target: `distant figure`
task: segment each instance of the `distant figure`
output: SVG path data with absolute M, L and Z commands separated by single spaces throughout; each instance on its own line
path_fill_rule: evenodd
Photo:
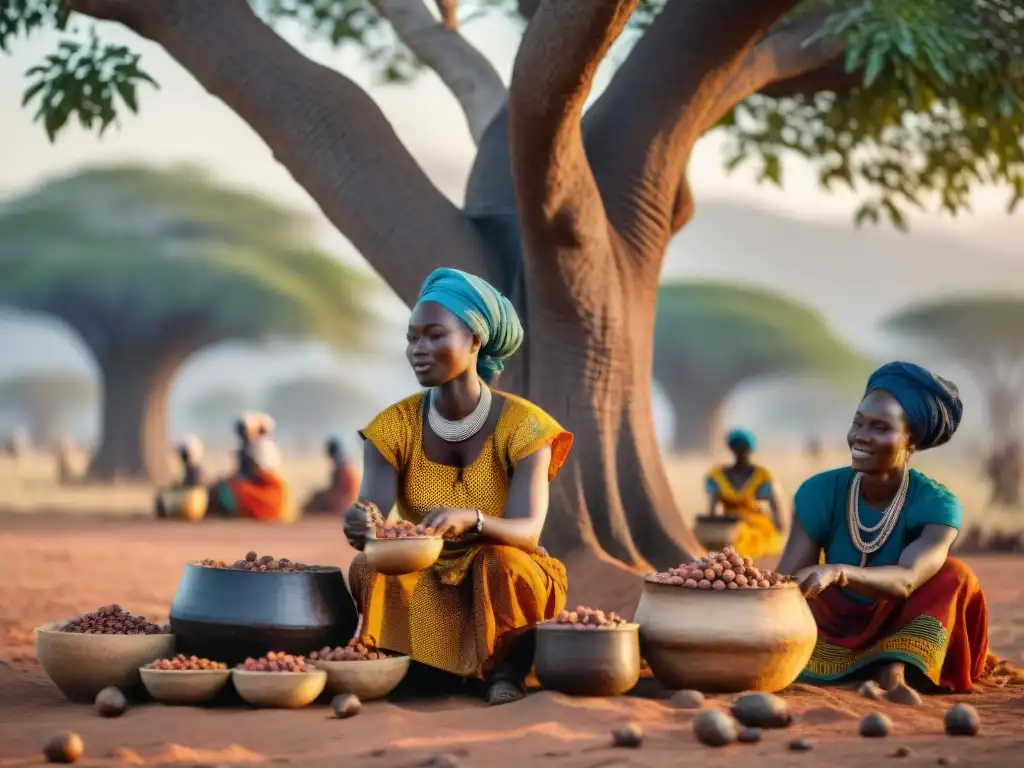
M 201 465 L 204 451 L 201 441 L 194 436 L 189 438 L 179 446 L 178 453 L 183 466 L 183 474 L 180 486 L 186 488 L 199 487 L 204 485 L 204 475 Z
M 268 415 L 259 413 L 245 413 L 236 423 L 236 431 L 242 443 L 238 450 L 238 468 L 233 476 L 216 484 L 211 488 L 210 513 L 226 517 L 247 517 L 263 521 L 276 521 L 288 518 L 287 485 L 279 472 L 281 460 L 280 453 L 273 437 L 276 422 Z
M 1017 441 L 1011 441 L 1002 448 L 994 450 L 987 464 L 986 471 L 991 488 L 989 507 L 1020 509 L 1022 505 L 1021 495 L 1022 461 L 1020 446 Z
M 714 516 L 720 507 L 724 515 L 740 520 L 742 524 L 737 538 L 733 545 L 738 552 L 755 559 L 780 554 L 784 543 L 781 534 L 782 527 L 781 506 L 774 489 L 771 473 L 767 469 L 752 462 L 751 457 L 756 448 L 756 438 L 749 430 L 733 429 L 727 436 L 727 446 L 734 456 L 733 464 L 714 468 L 705 480 L 708 497 L 708 516 Z M 771 517 L 764 511 L 764 504 L 771 509 Z
M 12 432 L 7 441 L 5 447 L 5 452 L 15 464 L 29 452 L 30 442 L 27 430 L 23 427 L 16 427 Z
M 183 466 L 183 472 L 180 482 L 157 492 L 156 501 L 156 516 L 160 518 L 183 518 L 199 520 L 205 515 L 208 504 L 208 499 L 204 489 L 203 474 L 201 463 L 204 452 L 202 442 L 192 435 L 179 445 L 177 451 Z M 196 493 L 181 493 L 190 490 Z
M 77 478 L 77 474 L 74 469 L 74 461 L 77 455 L 77 449 L 72 439 L 66 436 L 61 438 L 58 442 L 55 453 L 57 468 L 58 483 L 61 485 L 69 485 L 74 483 Z
M 805 447 L 805 454 L 810 461 L 814 463 L 820 463 L 823 457 L 823 447 L 820 438 L 814 435 L 808 437 Z
M 358 470 L 349 460 L 339 439 L 331 438 L 325 444 L 326 454 L 332 464 L 330 483 L 328 487 L 314 493 L 304 507 L 303 514 L 341 514 L 350 507 L 355 500 L 359 489 L 360 478 Z

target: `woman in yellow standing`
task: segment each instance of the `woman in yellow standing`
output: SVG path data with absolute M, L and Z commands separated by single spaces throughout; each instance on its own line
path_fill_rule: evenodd
M 783 548 L 781 506 L 774 488 L 771 474 L 767 469 L 752 462 L 751 458 L 756 446 L 756 437 L 747 429 L 734 429 L 727 436 L 726 443 L 733 456 L 733 463 L 715 468 L 706 478 L 706 489 L 709 500 L 708 516 L 713 516 L 721 509 L 722 514 L 742 521 L 738 536 L 733 545 L 738 552 L 752 558 L 768 557 L 780 554 Z M 771 518 L 764 511 L 765 504 L 770 508 Z
M 401 519 L 427 524 L 447 539 L 440 560 L 428 570 L 404 576 L 384 576 L 369 569 L 364 554 L 353 559 L 348 582 L 362 615 L 360 640 L 365 644 L 406 654 L 415 662 L 463 680 L 484 680 L 490 704 L 513 702 L 526 694 L 523 682 L 533 661 L 529 642 L 515 643 L 538 623 L 555 617 L 565 606 L 567 579 L 564 566 L 537 546 L 548 510 L 548 485 L 567 459 L 574 437 L 535 404 L 489 387 L 523 339 L 523 329 L 511 303 L 487 282 L 457 270 L 438 269 L 425 280 L 407 328 L 407 357 L 420 384 L 427 389 L 387 408 L 364 429 L 364 471 L 358 501 L 343 516 L 346 539 L 362 550 L 374 506 L 386 514 L 396 506 Z

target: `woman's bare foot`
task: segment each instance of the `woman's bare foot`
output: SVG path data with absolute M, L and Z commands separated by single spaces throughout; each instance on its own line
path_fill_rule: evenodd
M 891 702 L 908 706 L 919 706 L 922 702 L 920 694 L 907 684 L 905 676 L 905 664 L 897 662 L 885 667 L 879 675 L 879 685 L 885 692 L 885 698 Z
M 889 691 L 905 683 L 905 665 L 901 662 L 896 662 L 886 666 L 880 670 L 878 677 L 878 682 L 883 690 Z
M 486 698 L 488 705 L 493 706 L 511 703 L 523 699 L 526 695 L 525 686 L 505 677 L 492 682 L 488 688 Z

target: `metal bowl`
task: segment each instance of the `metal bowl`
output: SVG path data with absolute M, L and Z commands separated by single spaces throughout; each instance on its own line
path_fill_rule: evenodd
M 358 612 L 339 569 L 291 572 L 254 572 L 206 567 L 191 563 L 185 567 L 170 609 L 170 626 L 178 641 L 178 652 L 218 660 L 231 666 L 242 662 L 245 658 L 263 656 L 270 651 L 281 651 L 297 655 L 304 654 L 311 648 L 345 645 L 354 634 L 358 623 Z
M 640 654 L 637 624 L 628 624 L 612 629 L 587 630 L 551 622 L 538 625 L 534 663 L 535 674 L 543 687 L 571 695 L 588 696 L 614 696 L 628 692 L 636 685 L 640 674 Z
M 329 661 L 314 661 L 310 663 L 327 672 L 326 690 L 332 695 L 351 692 L 364 701 L 382 698 L 391 693 L 405 677 L 410 665 L 409 656 L 395 656 L 389 658 L 373 660 Z
M 129 694 L 138 688 L 140 682 L 139 668 L 157 659 L 174 656 L 175 638 L 173 634 L 131 635 L 84 634 L 60 631 L 67 621 L 47 623 L 35 629 L 36 655 L 45 672 L 63 694 L 70 700 L 78 702 L 91 702 L 103 688 L 114 686 Z
M 646 581 L 636 613 L 642 653 L 658 681 L 669 689 L 692 689 L 715 693 L 733 693 L 745 691 L 777 692 L 791 684 L 807 665 L 817 641 L 817 627 L 808 604 L 795 583 L 768 589 L 700 590 Z
M 697 516 L 694 525 L 694 534 L 705 547 L 711 550 L 719 550 L 732 545 L 738 538 L 742 522 L 738 519 L 722 515 L 708 516 Z
M 439 537 L 407 537 L 403 538 L 386 539 L 368 538 L 365 543 L 364 550 L 369 568 L 378 573 L 386 575 L 403 575 L 417 572 L 429 567 L 435 563 L 442 552 L 444 541 Z
M 328 674 L 322 669 L 314 669 L 308 672 L 274 672 L 252 671 L 234 669 L 231 675 L 232 682 L 239 695 L 244 701 L 255 706 L 271 708 L 298 708 L 308 706 L 324 691 Z
M 231 675 L 231 670 L 175 670 L 153 669 L 142 667 L 139 671 L 143 685 L 153 699 L 166 705 L 195 705 L 207 702 L 216 696 L 225 686 Z

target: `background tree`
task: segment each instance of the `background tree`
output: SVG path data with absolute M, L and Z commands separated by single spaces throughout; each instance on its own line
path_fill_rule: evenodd
M 877 219 L 882 211 L 901 224 L 900 206 L 926 203 L 934 194 L 946 209 L 959 209 L 978 180 L 1009 183 L 1022 191 L 1023 86 L 1016 70 L 1024 12 L 1014 0 L 761 0 L 669 0 L 642 4 L 634 46 L 583 119 L 596 69 L 638 8 L 637 0 L 523 0 L 482 4 L 512 7 L 528 22 L 507 90 L 489 62 L 459 34 L 451 12 L 440 22 L 423 0 L 66 0 L 66 7 L 96 18 L 119 22 L 163 48 L 262 137 L 280 161 L 404 301 L 412 302 L 426 273 L 443 264 L 478 273 L 511 295 L 528 323 L 530 341 L 504 383 L 543 406 L 577 435 L 576 447 L 555 488 L 544 542 L 555 553 L 600 547 L 628 565 L 675 564 L 699 547 L 676 508 L 656 441 L 650 397 L 655 299 L 665 247 L 694 211 L 686 170 L 694 144 L 716 125 L 730 133 L 730 167 L 756 157 L 764 179 L 778 180 L 787 152 L 816 158 L 823 183 L 845 183 L 865 195 L 862 219 Z M 368 95 L 348 77 L 308 60 L 263 22 L 291 18 L 335 42 L 353 41 L 382 62 L 386 77 L 401 78 L 412 55 L 432 68 L 459 101 L 479 150 L 460 209 L 434 188 Z M 30 73 L 29 99 L 52 136 L 74 116 L 87 125 L 108 126 L 124 101 L 134 109 L 141 73 L 137 56 L 123 47 L 81 41 L 78 48 L 62 48 Z M 32 10 L 10 13 L 3 38 L 66 21 L 56 0 L 37 0 Z M 403 45 L 389 49 L 385 23 Z
M 311 443 L 319 446 L 342 425 L 352 427 L 356 421 L 370 420 L 375 412 L 368 396 L 340 378 L 325 376 L 303 376 L 279 382 L 270 389 L 265 398 L 264 409 L 276 419 L 279 434 L 305 446 Z
M 33 445 L 44 447 L 52 447 L 60 437 L 69 431 L 75 418 L 84 411 L 96 405 L 98 392 L 95 382 L 88 376 L 73 371 L 59 370 L 41 370 L 28 372 L 0 381 L 0 411 L 8 412 L 27 428 Z
M 308 245 L 302 233 L 308 221 L 255 196 L 217 186 L 197 170 L 157 171 L 143 168 L 119 167 L 86 171 L 53 181 L 6 205 L 0 213 L 0 304 L 53 315 L 67 323 L 94 355 L 102 377 L 103 397 L 100 446 L 92 457 L 88 473 L 91 478 L 144 477 L 159 483 L 167 480 L 166 407 L 171 384 L 182 363 L 198 351 L 224 341 L 255 341 L 282 336 L 318 337 L 348 349 L 370 338 L 360 331 L 365 315 L 363 307 L 374 282 Z
M 937 299 L 907 307 L 891 316 L 886 323 L 888 328 L 921 339 L 935 352 L 955 361 L 966 369 L 985 396 L 991 437 L 998 444 L 1010 439 L 1019 439 L 1022 407 L 1024 403 L 1024 296 L 973 295 Z
M 674 409 L 674 450 L 706 453 L 718 436 L 721 413 L 730 396 L 743 384 L 761 377 L 830 374 L 842 378 L 866 369 L 863 359 L 830 332 L 820 315 L 796 302 L 764 290 L 711 283 L 696 282 L 663 285 L 658 294 L 654 355 L 654 377 L 662 386 Z

